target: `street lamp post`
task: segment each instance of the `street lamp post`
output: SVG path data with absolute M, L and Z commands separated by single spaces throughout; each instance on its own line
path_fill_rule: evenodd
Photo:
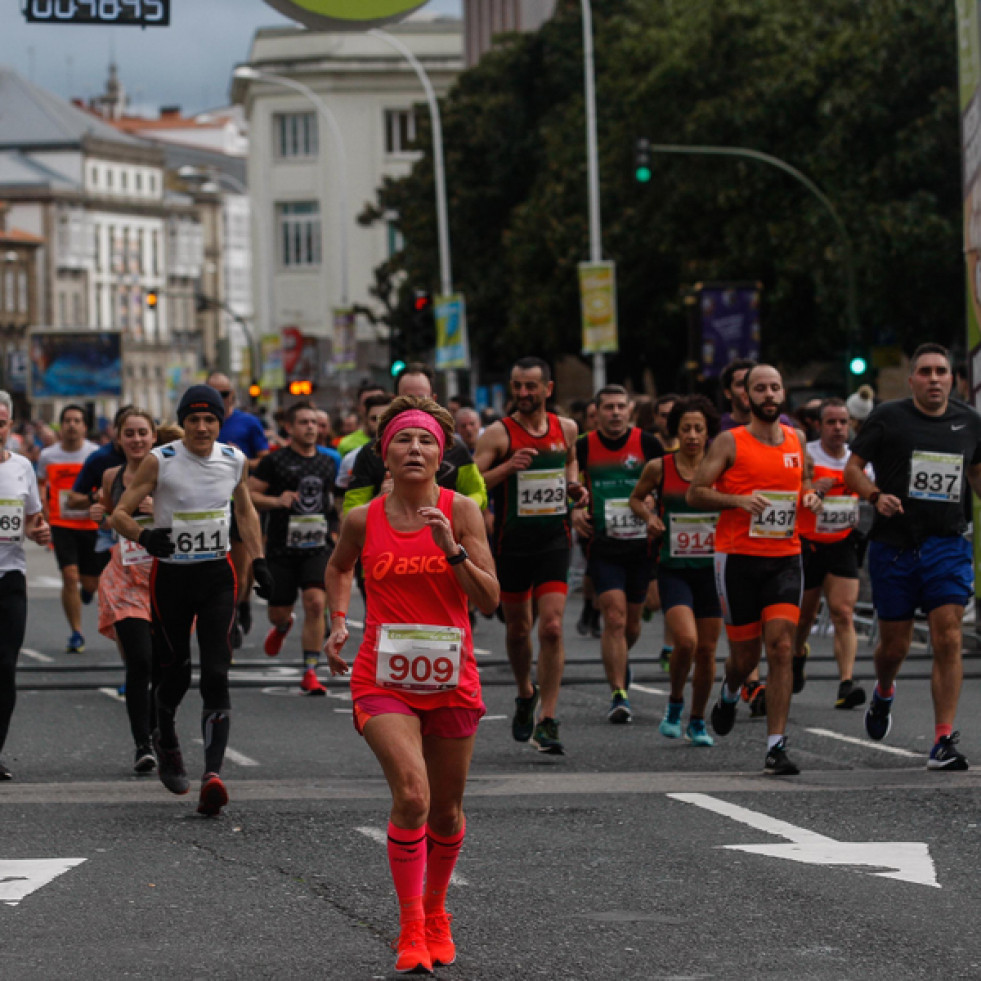
M 812 180 L 799 170 L 780 158 L 749 148 L 693 145 L 650 144 L 649 149 L 653 152 L 669 154 L 727 156 L 750 159 L 770 165 L 792 176 L 812 193 L 826 209 L 834 222 L 843 246 L 846 281 L 846 316 L 850 345 L 860 344 L 861 332 L 857 311 L 857 293 L 853 245 L 845 224 L 831 201 Z
M 434 171 L 436 190 L 438 245 L 440 268 L 441 294 L 446 298 L 452 294 L 452 273 L 445 169 L 441 116 L 436 93 L 426 70 L 414 53 L 399 39 L 385 31 L 377 28 L 366 32 L 392 47 L 407 60 L 415 72 L 423 88 L 430 109 L 433 146 Z M 447 398 L 457 394 L 457 371 L 447 371 Z

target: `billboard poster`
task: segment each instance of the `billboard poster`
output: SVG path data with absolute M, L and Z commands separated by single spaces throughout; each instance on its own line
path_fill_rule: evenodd
M 413 11 L 425 5 L 428 0 L 266 0 L 267 4 L 286 16 L 312 29 L 324 31 L 345 31 L 364 30 L 400 20 Z
M 98 331 L 86 330 L 70 331 L 44 328 L 31 330 L 28 337 L 28 353 L 30 365 L 29 395 L 32 400 L 45 400 L 75 398 L 118 398 L 122 396 L 122 344 L 120 331 Z
M 340 371 L 352 371 L 356 368 L 357 360 L 357 353 L 355 327 L 355 315 L 353 310 L 337 308 L 333 310 L 333 354 L 332 363 L 335 370 Z
M 759 360 L 761 335 L 759 318 L 760 290 L 756 287 L 720 286 L 704 286 L 697 290 L 701 328 L 701 350 L 699 370 L 704 378 L 718 378 L 727 363 L 737 358 Z
M 471 365 L 464 295 L 458 293 L 447 296 L 436 296 L 434 306 L 434 312 L 436 328 L 436 369 L 442 371 L 461 369 L 468 371 Z
M 618 329 L 616 295 L 615 263 L 614 262 L 582 263 L 578 264 L 582 319 L 582 354 L 616 353 L 618 349 Z
M 958 59 L 959 77 L 959 105 L 961 116 L 961 138 L 966 304 L 967 317 L 966 332 L 967 358 L 973 404 L 976 409 L 981 407 L 981 284 L 981 167 L 981 27 L 977 0 L 957 0 Z M 972 495 L 973 505 L 975 596 L 981 595 L 981 504 L 976 495 Z
M 259 381 L 264 392 L 285 387 L 285 374 L 283 366 L 281 339 L 279 334 L 267 334 L 260 338 L 261 373 Z

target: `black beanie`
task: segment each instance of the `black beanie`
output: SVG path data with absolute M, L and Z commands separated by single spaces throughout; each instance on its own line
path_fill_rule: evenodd
M 177 410 L 178 423 L 182 425 L 188 415 L 198 412 L 208 412 L 215 416 L 220 424 L 224 422 L 225 413 L 222 399 L 218 391 L 208 385 L 200 384 L 189 387 L 182 397 Z

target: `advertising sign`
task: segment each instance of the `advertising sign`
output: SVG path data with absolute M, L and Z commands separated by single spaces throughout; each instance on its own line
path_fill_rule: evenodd
M 615 263 L 611 262 L 583 263 L 578 265 L 581 300 L 582 322 L 582 354 L 614 353 L 618 352 L 618 330 L 616 296 Z
M 352 371 L 356 368 L 357 354 L 355 328 L 355 315 L 353 310 L 336 308 L 333 312 L 333 354 L 332 363 L 335 370 L 342 371 Z
M 267 4 L 286 16 L 312 29 L 324 31 L 359 31 L 400 20 L 426 4 L 427 0 L 266 0 Z
M 280 334 L 267 334 L 260 338 L 261 371 L 260 384 L 263 391 L 268 391 L 285 387 L 285 375 L 283 364 L 281 341 Z
M 29 397 L 34 400 L 44 400 L 70 398 L 122 397 L 122 344 L 120 331 L 68 331 L 52 329 L 36 329 L 29 332 L 28 343 L 30 366 Z
M 966 327 L 968 360 L 972 398 L 975 409 L 981 406 L 981 277 L 981 37 L 977 0 L 957 0 L 959 88 L 959 105 L 961 113 L 962 173 L 967 323 Z M 975 596 L 981 589 L 981 504 L 975 494 L 973 501 Z
M 759 318 L 760 292 L 757 287 L 729 287 L 722 283 L 718 286 L 706 286 L 697 291 L 701 324 L 701 343 L 700 374 L 707 378 L 718 378 L 727 363 L 737 358 L 760 359 L 760 322 Z
M 467 370 L 471 367 L 465 302 L 463 294 L 457 294 L 446 296 L 436 296 L 434 310 L 436 329 L 436 369 L 443 371 L 459 369 Z

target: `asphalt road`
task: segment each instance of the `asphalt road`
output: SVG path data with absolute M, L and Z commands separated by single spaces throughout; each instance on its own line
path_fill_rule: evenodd
M 634 653 L 633 726 L 610 727 L 596 640 L 579 638 L 574 629 L 580 599 L 573 596 L 567 618 L 569 664 L 559 712 L 568 755 L 548 758 L 509 737 L 513 697 L 500 623 L 481 619 L 476 636 L 488 710 L 479 734 L 467 800 L 468 838 L 450 897 L 460 954 L 456 965 L 437 971 L 446 979 L 975 978 L 981 976 L 981 949 L 974 912 L 979 903 L 981 747 L 979 664 L 970 660 L 959 715 L 963 749 L 979 766 L 963 774 L 930 774 L 923 765 L 933 737 L 927 663 L 921 653 L 910 659 L 899 686 L 893 731 L 885 745 L 867 741 L 860 712 L 835 712 L 830 640 L 816 637 L 808 685 L 794 700 L 788 737 L 802 776 L 779 781 L 762 775 L 766 727 L 741 708 L 735 731 L 708 750 L 670 742 L 656 732 L 668 689 L 655 661 L 661 638 L 659 618 L 648 625 Z M 326 699 L 299 695 L 298 637 L 291 636 L 279 662 L 261 654 L 264 609 L 234 666 L 232 749 L 224 773 L 233 800 L 219 821 L 197 818 L 194 797 L 174 798 L 152 777 L 133 777 L 125 710 L 114 689 L 122 677 L 113 645 L 97 635 L 95 608 L 85 608 L 87 651 L 68 656 L 53 559 L 31 547 L 29 629 L 20 671 L 21 692 L 4 756 L 17 779 L 0 787 L 0 976 L 6 978 L 389 978 L 398 916 L 383 844 L 389 797 L 374 760 L 352 727 L 347 689 L 333 684 Z M 200 764 L 199 697 L 191 691 L 178 721 L 192 774 Z M 859 676 L 870 677 L 869 651 L 863 646 Z

